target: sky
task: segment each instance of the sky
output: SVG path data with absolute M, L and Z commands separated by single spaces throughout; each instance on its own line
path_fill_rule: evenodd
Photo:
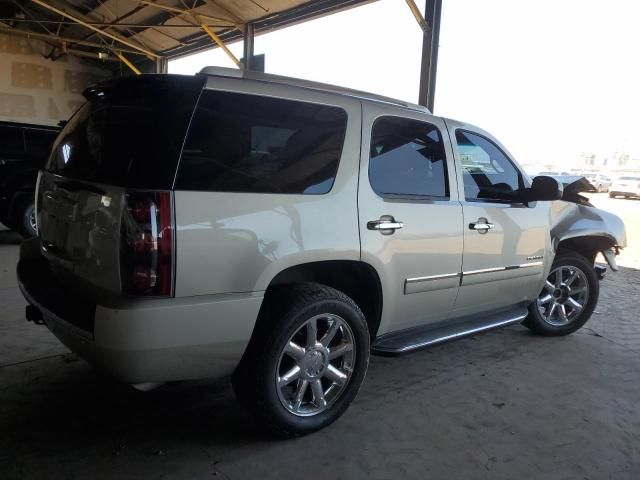
M 443 5 L 434 114 L 476 124 L 498 138 L 522 164 L 547 164 L 570 165 L 583 153 L 594 153 L 601 157 L 611 157 L 616 151 L 640 158 L 640 2 L 632 0 L 538 0 L 534 2 L 518 0 L 443 0 Z M 255 54 L 266 53 L 266 72 L 350 87 L 413 102 L 418 98 L 422 32 L 404 0 L 380 0 L 370 4 L 257 37 L 255 41 Z M 169 62 L 169 73 L 193 74 L 206 65 L 235 66 L 219 48 Z M 229 46 L 239 58 L 242 54 L 242 42 Z M 424 1 L 416 0 L 422 8 Z

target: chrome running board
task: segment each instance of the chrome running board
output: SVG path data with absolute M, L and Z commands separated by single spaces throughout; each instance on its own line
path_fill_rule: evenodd
M 507 310 L 508 311 L 495 312 L 490 315 L 444 322 L 440 322 L 435 325 L 423 326 L 386 334 L 376 339 L 371 348 L 373 353 L 383 355 L 397 355 L 467 336 L 495 329 L 522 322 L 526 317 L 528 312 L 525 306 Z

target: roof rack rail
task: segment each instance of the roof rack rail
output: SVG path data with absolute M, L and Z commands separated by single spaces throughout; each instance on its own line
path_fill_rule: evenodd
M 211 66 L 204 67 L 199 73 L 202 75 L 232 78 L 245 79 L 262 82 L 293 86 L 301 88 L 354 97 L 361 99 L 390 104 L 399 106 L 429 114 L 432 113 L 425 107 L 417 104 L 358 90 L 307 80 L 241 69 Z

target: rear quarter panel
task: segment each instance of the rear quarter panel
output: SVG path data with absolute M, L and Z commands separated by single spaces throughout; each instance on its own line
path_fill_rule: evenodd
M 330 192 L 324 195 L 296 195 L 187 191 L 175 190 L 176 234 L 176 297 L 184 296 L 239 292 L 264 291 L 275 276 L 286 268 L 303 263 L 326 260 L 360 260 L 357 206 L 357 176 L 360 150 L 361 106 L 359 100 L 280 85 L 230 79 L 211 78 L 207 88 L 312 102 L 341 107 L 346 111 L 348 117 L 345 141 L 335 182 Z

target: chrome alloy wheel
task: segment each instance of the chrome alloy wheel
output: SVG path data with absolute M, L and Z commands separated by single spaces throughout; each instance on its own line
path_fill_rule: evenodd
M 551 271 L 545 283 L 544 289 L 537 299 L 537 306 L 543 320 L 553 326 L 564 326 L 576 320 L 585 308 L 589 298 L 589 287 L 586 276 L 583 271 L 572 265 L 570 266 L 561 266 Z
M 290 412 L 298 416 L 313 416 L 325 411 L 335 402 L 345 389 L 352 375 L 355 361 L 355 344 L 353 332 L 347 322 L 342 318 L 333 314 L 322 314 L 310 318 L 290 337 L 280 357 L 276 371 L 275 379 L 278 396 L 283 406 Z
M 33 231 L 37 233 L 37 222 L 35 208 L 32 208 L 30 214 L 29 212 L 28 220 L 29 224 Z

